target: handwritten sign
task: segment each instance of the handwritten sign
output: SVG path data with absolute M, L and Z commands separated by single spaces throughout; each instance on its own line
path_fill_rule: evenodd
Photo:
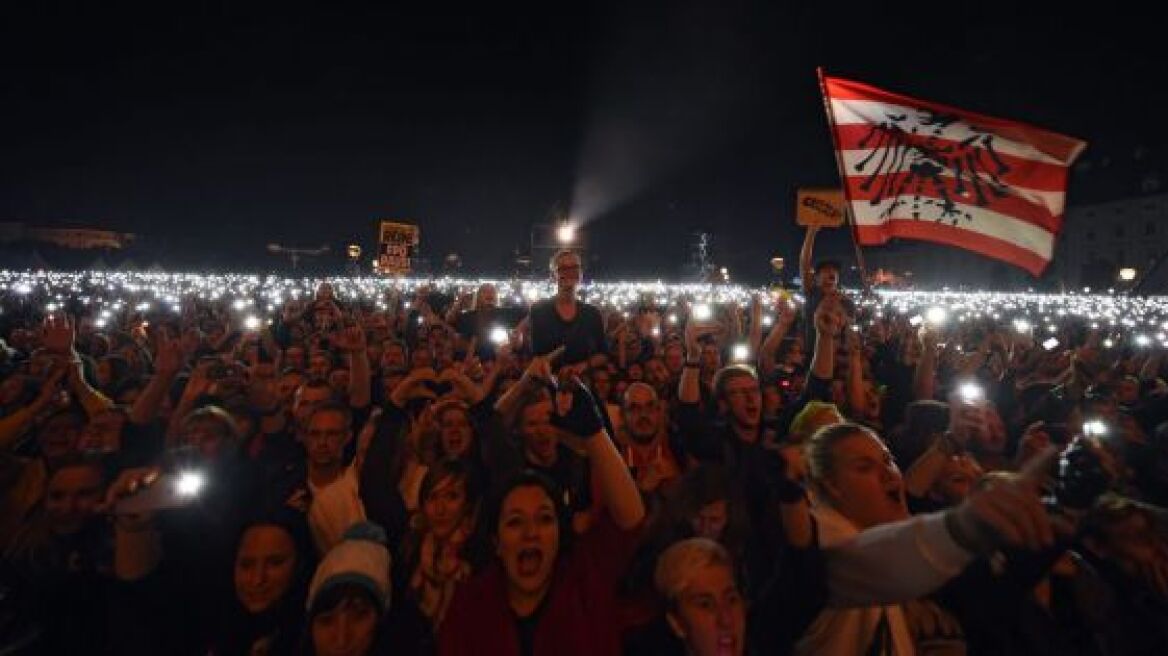
M 842 193 L 839 189 L 817 188 L 806 188 L 797 190 L 797 204 L 796 221 L 799 226 L 840 227 L 844 221 L 845 201 Z
M 420 240 L 420 232 L 417 225 L 386 221 L 382 221 L 380 228 L 378 263 L 379 272 L 386 275 L 403 275 L 411 272 L 411 258 Z

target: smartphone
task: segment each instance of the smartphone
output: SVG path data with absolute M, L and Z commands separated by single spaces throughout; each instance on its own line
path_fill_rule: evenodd
M 984 406 L 985 400 L 985 391 L 982 386 L 972 382 L 962 383 L 958 389 L 958 396 L 964 404 L 976 407 L 980 407 Z
M 123 498 L 115 504 L 114 513 L 118 515 L 133 514 L 184 507 L 193 503 L 199 499 L 206 482 L 203 473 L 195 471 L 186 471 L 160 475 L 150 486 L 130 496 Z

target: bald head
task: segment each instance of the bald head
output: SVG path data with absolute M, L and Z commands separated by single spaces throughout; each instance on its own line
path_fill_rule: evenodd
M 656 392 L 651 386 L 644 383 L 637 382 L 630 385 L 624 395 L 622 405 L 622 412 L 626 429 L 630 438 L 639 443 L 644 444 L 650 442 L 658 436 L 663 420 L 660 403 Z

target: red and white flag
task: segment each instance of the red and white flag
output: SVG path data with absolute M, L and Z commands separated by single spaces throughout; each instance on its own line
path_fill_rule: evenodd
M 1068 169 L 1087 144 L 1083 141 L 1014 121 L 996 118 L 892 93 L 860 83 L 823 76 L 823 89 L 846 195 L 853 214 L 857 240 L 863 245 L 879 245 L 894 237 L 932 241 L 962 248 L 1014 264 L 1038 277 L 1050 262 L 1063 217 Z

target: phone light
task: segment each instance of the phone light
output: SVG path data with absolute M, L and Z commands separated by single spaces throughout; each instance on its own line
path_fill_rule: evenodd
M 501 327 L 493 327 L 490 333 L 490 341 L 497 345 L 501 345 L 507 342 L 509 338 L 507 330 Z
M 1104 421 L 1097 419 L 1083 421 L 1082 431 L 1085 436 L 1090 437 L 1100 437 L 1108 434 L 1108 427 Z
M 694 306 L 693 311 L 693 315 L 694 319 L 700 322 L 703 321 L 708 321 L 712 315 L 711 307 L 707 304 L 703 303 Z
M 749 358 L 749 347 L 745 344 L 734 344 L 732 351 L 732 357 L 734 361 L 741 362 L 746 362 Z
M 175 490 L 180 496 L 191 497 L 198 495 L 205 485 L 205 478 L 201 473 L 187 471 L 189 472 L 181 472 L 175 482 Z
M 938 326 L 944 325 L 948 319 L 948 311 L 941 307 L 935 306 L 930 308 L 926 311 L 925 318 L 931 325 Z
M 963 401 L 967 403 L 974 403 L 984 399 L 984 389 L 978 384 L 970 382 L 966 382 L 960 386 L 958 392 Z

